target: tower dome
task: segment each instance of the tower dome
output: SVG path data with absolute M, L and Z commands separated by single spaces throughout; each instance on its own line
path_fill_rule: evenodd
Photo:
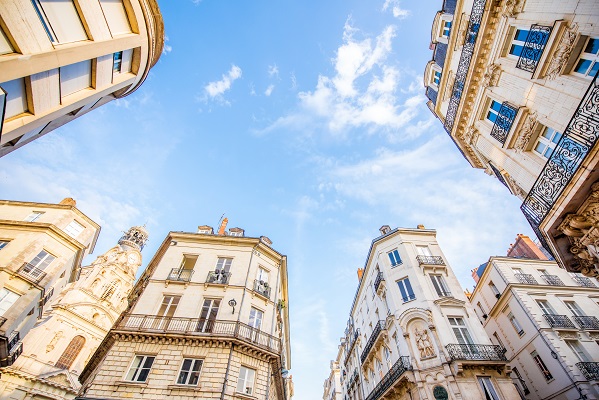
M 141 251 L 145 244 L 148 239 L 148 233 L 144 226 L 135 226 L 130 228 L 127 232 L 124 232 L 124 235 L 119 239 L 118 244 L 122 247 L 127 247 Z

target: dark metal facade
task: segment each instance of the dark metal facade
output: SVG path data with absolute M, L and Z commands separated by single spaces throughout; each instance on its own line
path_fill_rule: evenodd
M 525 43 L 517 63 L 516 67 L 523 70 L 534 73 L 537 67 L 550 35 L 553 27 L 533 24 L 530 29 Z

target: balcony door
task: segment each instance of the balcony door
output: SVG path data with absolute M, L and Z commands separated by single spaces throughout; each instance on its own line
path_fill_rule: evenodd
M 566 301 L 564 302 L 568 308 L 572 313 L 574 316 L 578 316 L 578 317 L 586 315 L 580 307 L 573 301 Z
M 214 283 L 218 283 L 227 284 L 227 276 L 230 270 L 232 263 L 233 258 L 225 258 L 219 257 L 215 269 L 215 274 Z
M 219 299 L 205 299 L 202 308 L 199 320 L 198 322 L 197 331 L 207 333 L 213 332 L 214 326 L 221 300 Z
M 432 257 L 432 254 L 428 246 L 423 246 L 417 245 L 416 248 L 418 255 L 428 257 Z
M 250 340 L 254 342 L 257 342 L 259 338 L 259 334 L 263 318 L 263 312 L 253 307 L 252 307 L 250 312 L 249 321 L 249 325 L 252 329 L 250 335 L 251 335 Z
M 180 296 L 174 296 L 168 295 L 164 296 L 163 300 L 157 313 L 157 318 L 153 321 L 152 328 L 155 329 L 165 329 L 168 323 L 173 316 L 178 305 L 180 300 Z
M 454 317 L 448 317 L 449 321 L 455 336 L 459 344 L 464 345 L 470 345 L 475 344 L 462 318 Z
M 53 255 L 44 250 L 43 250 L 38 253 L 38 255 L 34 258 L 25 266 L 24 271 L 29 275 L 35 278 L 39 277 L 43 273 L 44 269 L 56 258 Z

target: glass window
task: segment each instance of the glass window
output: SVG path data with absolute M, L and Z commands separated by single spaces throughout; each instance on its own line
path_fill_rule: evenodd
M 549 303 L 545 300 L 536 300 L 537 303 L 544 314 L 548 314 L 552 315 L 556 313 L 555 312 Z
M 232 264 L 232 258 L 225 258 L 219 257 L 217 263 L 215 270 L 218 271 L 229 272 L 230 268 Z
M 126 376 L 126 380 L 136 382 L 144 382 L 146 381 L 150 371 L 155 358 L 154 356 L 140 355 L 136 355 L 132 364 Z
M 263 317 L 263 312 L 253 307 L 252 307 L 250 312 L 249 323 L 250 326 L 257 329 L 260 329 Z
M 433 73 L 433 84 L 438 87 L 439 87 L 442 74 L 440 71 L 434 70 Z
M 416 247 L 417 253 L 418 255 L 427 256 L 432 256 L 432 254 L 428 246 L 424 245 L 417 245 Z
M 261 267 L 259 267 L 256 279 L 265 283 L 268 283 L 269 274 L 267 270 Z
M 55 257 L 46 251 L 42 249 L 34 259 L 29 262 L 29 266 L 38 268 L 40 270 L 44 270 L 53 260 L 54 262 Z M 30 271 L 25 271 L 28 272 Z
M 168 295 L 163 297 L 163 300 L 159 309 L 156 316 L 163 317 L 172 317 L 174 314 L 180 300 L 180 296 L 174 296 Z
M 478 377 L 479 382 L 483 391 L 485 395 L 485 399 L 488 400 L 500 400 L 500 399 L 491 381 L 491 377 Z
M 27 96 L 26 92 L 25 79 L 23 78 L 8 81 L 0 84 L 1 89 L 6 93 L 6 102 L 4 114 L 4 118 L 6 119 L 14 117 L 24 113 L 28 111 Z
M 564 302 L 568 308 L 572 313 L 575 316 L 585 316 L 585 314 L 582 309 L 578 306 L 576 302 L 572 301 L 566 301 Z
M 447 297 L 451 296 L 451 293 L 442 275 L 430 275 L 435 290 L 440 297 Z
M 402 262 L 399 253 L 397 249 L 394 249 L 394 250 L 388 253 L 389 258 L 391 262 L 391 265 L 394 266 L 400 265 Z
M 91 80 L 92 64 L 91 60 L 86 60 L 80 62 L 64 66 L 59 68 L 61 98 L 91 87 L 92 82 Z
M 408 277 L 405 278 L 398 281 L 397 282 L 398 286 L 401 293 L 402 299 L 403 302 L 407 302 L 415 299 L 415 295 Z
M 498 102 L 494 100 L 492 100 L 489 109 L 487 113 L 486 119 L 492 122 L 494 124 L 498 116 L 499 112 L 501 108 L 501 103 Z
M 590 362 L 591 360 L 582 346 L 579 341 L 573 340 L 575 341 L 569 340 L 566 341 L 567 344 L 581 362 Z
M 588 38 L 584 46 L 584 48 L 574 68 L 573 72 L 580 75 L 591 78 L 594 77 L 599 69 L 599 38 Z
M 547 381 L 554 379 L 552 375 L 549 371 L 541 358 L 536 351 L 531 352 L 531 356 L 535 361 L 535 362 L 541 371 L 544 377 Z
M 443 20 L 442 23 L 441 32 L 441 36 L 447 38 L 449 37 L 451 29 L 452 22 Z
M 523 329 L 519 324 L 519 323 L 513 314 L 510 312 L 508 315 L 508 319 L 509 319 L 513 327 L 519 335 L 520 336 L 522 336 L 524 334 L 524 330 Z
M 131 28 L 125 7 L 124 8 L 123 0 L 100 0 L 101 7 L 112 35 L 131 33 Z
M 66 43 L 87 40 L 88 38 L 77 10 L 72 0 L 63 0 L 59 1 L 53 0 L 31 0 L 48 36 L 53 43 Z
M 556 145 L 562 137 L 561 133 L 551 128 L 546 127 L 543 132 L 539 137 L 536 142 L 533 148 L 535 152 L 547 160 L 551 155 Z
M 499 297 L 501 294 L 497 288 L 494 284 L 493 282 L 489 282 L 489 286 L 496 297 Z
M 454 333 L 459 344 L 474 344 L 474 343 L 462 317 L 448 317 L 451 326 Z
M 0 240 L 0 250 L 4 248 L 9 242 L 10 241 Z
M 84 346 L 85 342 L 85 338 L 79 334 L 73 338 L 67 347 L 62 354 L 58 361 L 56 362 L 55 367 L 61 369 L 69 369 Z
M 132 61 L 133 49 L 128 49 L 130 50 L 126 50 L 113 53 L 113 76 L 124 73 L 131 72 L 132 68 Z M 203 232 L 199 231 L 198 233 L 210 233 L 208 232 Z
M 523 29 L 517 29 L 513 37 L 509 51 L 509 55 L 520 57 L 524 48 L 527 39 L 529 34 L 529 30 Z M 549 34 L 545 32 L 537 31 L 535 33 L 535 42 L 543 44 L 547 42 Z M 535 61 L 539 61 L 538 60 L 543 52 L 534 51 L 536 52 L 530 52 L 525 54 L 524 58 L 532 59 L 526 55 L 532 56 Z
M 241 365 L 240 369 L 239 376 L 237 384 L 237 392 L 246 394 L 251 395 L 253 394 L 255 375 L 255 370 Z
M 209 333 L 212 332 L 218 312 L 220 304 L 221 299 L 205 299 L 202 308 L 200 316 L 198 323 L 197 331 Z
M 1 288 L 0 291 L 0 315 L 4 315 L 4 314 L 16 301 L 20 296 L 20 295 L 16 293 L 5 288 Z
M 197 385 L 199 381 L 200 371 L 203 364 L 203 360 L 199 359 L 192 359 L 184 358 L 179 374 L 177 381 L 177 384 L 188 385 Z
M 86 228 L 84 226 L 75 221 L 73 221 L 65 228 L 65 232 L 70 236 L 77 239 L 78 235 Z
M 42 212 L 38 212 L 34 211 L 26 217 L 24 221 L 29 222 L 33 222 L 37 220 L 42 214 L 45 214 Z

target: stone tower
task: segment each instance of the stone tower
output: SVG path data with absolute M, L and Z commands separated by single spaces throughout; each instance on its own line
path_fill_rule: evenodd
M 132 289 L 137 271 L 141 264 L 141 251 L 149 235 L 144 227 L 132 227 L 122 236 L 117 245 L 96 259 L 91 265 L 82 268 L 78 280 L 67 285 L 52 303 L 24 341 L 24 352 L 11 367 L 5 368 L 2 372 L 2 384 L 0 384 L 0 398 L 19 399 L 29 399 L 32 393 L 42 394 L 44 398 L 61 399 L 73 399 L 80 387 L 78 376 L 119 315 L 127 306 L 127 297 Z

